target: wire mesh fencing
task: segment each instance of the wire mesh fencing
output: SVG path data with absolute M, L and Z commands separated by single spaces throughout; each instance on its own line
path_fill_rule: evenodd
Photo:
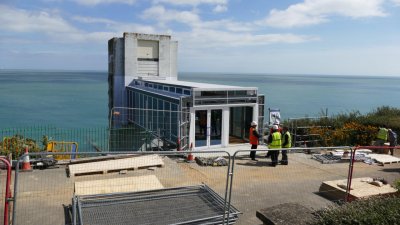
M 164 134 L 165 130 L 153 132 L 142 127 L 131 124 L 122 127 L 110 128 L 106 127 L 90 128 L 59 128 L 52 126 L 37 126 L 21 128 L 8 128 L 0 129 L 0 155 L 8 155 L 11 153 L 15 159 L 25 153 L 25 148 L 28 147 L 30 152 L 41 152 L 45 151 L 50 152 L 98 152 L 121 151 L 158 151 L 173 150 L 177 149 L 177 145 L 170 140 L 167 140 Z M 175 137 L 174 141 L 178 141 Z
M 255 214 L 262 209 L 275 208 L 286 203 L 296 203 L 313 211 L 348 200 L 347 193 L 357 197 L 358 180 L 367 184 L 366 177 L 384 178 L 390 183 L 398 178 L 400 163 L 395 163 L 382 165 L 375 163 L 371 164 L 351 159 L 357 157 L 353 148 L 344 146 L 340 147 L 312 148 L 312 152 L 319 151 L 319 154 L 308 154 L 309 148 L 290 148 L 288 155 L 288 165 L 279 164 L 275 167 L 271 165 L 271 159 L 265 157 L 268 152 L 284 150 L 257 150 L 257 161 L 249 159 L 250 148 L 232 152 L 218 151 L 205 151 L 179 152 L 175 151 L 147 152 L 114 152 L 106 155 L 102 153 L 89 153 L 50 168 L 45 169 L 40 166 L 35 166 L 32 172 L 24 172 L 22 168 L 16 171 L 14 181 L 15 206 L 12 217 L 15 224 L 120 224 L 262 224 Z M 334 155 L 342 152 L 342 161 L 329 157 L 322 159 L 314 156 Z M 194 160 L 189 160 L 192 154 L 196 156 Z M 353 182 L 349 187 L 349 180 Z M 37 153 L 29 155 L 34 157 Z M 23 164 L 22 157 L 19 162 Z
M 12 218 L 15 224 L 31 224 L 52 225 L 63 224 L 121 224 L 222 224 L 229 216 L 231 225 L 239 216 L 239 212 L 234 206 L 230 207 L 230 215 L 228 215 L 226 201 L 228 182 L 229 154 L 225 152 L 218 152 L 219 160 L 227 160 L 223 164 L 208 166 L 198 164 L 192 161 L 187 161 L 187 153 L 183 152 L 118 152 L 105 155 L 97 153 L 85 153 L 86 158 L 80 157 L 62 164 L 49 168 L 34 167 L 32 172 L 25 172 L 22 168 L 16 171 L 15 184 L 15 207 Z M 204 157 L 208 159 L 210 152 L 193 152 Z M 38 153 L 29 155 L 33 158 Z M 19 161 L 23 165 L 23 158 Z M 62 154 L 58 153 L 51 156 Z
M 127 149 L 151 150 L 155 151 L 177 149 L 189 149 L 190 113 L 185 111 L 178 111 L 177 105 L 173 107 L 162 101 L 158 103 L 156 102 L 145 109 L 141 108 L 136 108 L 116 107 L 111 110 L 110 115 L 110 151 L 123 151 Z
M 31 126 L 33 127 L 0 129 L 0 151 L 2 155 L 7 155 L 12 152 L 14 158 L 18 157 L 24 153 L 25 147 L 29 147 L 31 152 L 52 151 L 69 152 L 71 149 L 68 143 L 76 143 L 77 151 L 90 152 L 102 151 L 107 152 L 108 150 L 108 143 L 109 131 L 107 127 L 89 128 L 58 128 L 54 126 Z
M 0 161 L 0 198 L 0 222 L 2 223 L 4 220 L 4 213 L 5 202 L 6 188 L 7 174 L 6 165 L 2 162 Z
M 266 157 L 268 154 L 268 150 L 257 150 L 256 161 L 249 158 L 250 150 L 237 151 L 233 154 L 231 186 L 230 191 L 232 196 L 228 198 L 231 204 L 236 206 L 243 212 L 236 224 L 261 224 L 261 220 L 256 216 L 257 212 L 272 212 L 268 215 L 279 214 L 277 212 L 288 204 L 295 204 L 306 207 L 310 212 L 318 210 L 347 201 L 378 195 L 392 194 L 397 191 L 392 185 L 394 180 L 399 179 L 398 173 L 400 169 L 400 163 L 385 164 L 383 169 L 382 164 L 376 163 L 370 164 L 368 160 L 371 156 L 366 156 L 365 160 L 360 159 L 353 162 L 352 156 L 358 157 L 353 148 L 344 146 L 340 147 L 306 148 L 291 148 L 288 157 L 288 165 L 280 164 L 273 166 L 271 156 Z M 375 186 L 371 179 L 375 177 L 384 178 L 388 181 L 388 185 L 379 187 Z M 296 209 L 290 213 L 282 213 L 288 217 L 296 213 Z M 269 150 L 279 152 L 286 149 Z M 282 160 L 281 152 L 277 160 Z M 379 154 L 383 157 L 390 157 L 389 155 Z M 340 156 L 339 160 L 330 156 Z M 247 206 L 245 210 L 240 206 Z M 308 152 L 318 152 L 313 154 Z M 311 219 L 314 215 L 309 215 Z

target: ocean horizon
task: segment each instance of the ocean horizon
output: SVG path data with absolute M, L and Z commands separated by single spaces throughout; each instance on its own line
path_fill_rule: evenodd
M 195 82 L 211 83 L 238 86 L 257 87 L 260 94 L 265 95 L 265 116 L 267 116 L 268 108 L 280 108 L 282 119 L 320 116 L 327 112 L 328 116 L 357 111 L 363 114 L 369 113 L 381 106 L 400 107 L 400 77 L 392 76 L 331 75 L 273 74 L 251 73 L 247 74 L 233 73 L 179 72 L 179 80 Z M 58 127 L 73 128 L 103 127 L 108 125 L 108 94 L 107 71 L 67 70 L 17 70 L 1 69 L 0 74 L 0 128 L 27 127 L 39 125 L 53 125 Z

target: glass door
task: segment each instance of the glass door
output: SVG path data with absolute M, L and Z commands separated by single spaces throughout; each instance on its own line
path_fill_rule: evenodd
M 209 138 L 210 140 L 210 145 L 221 145 L 221 141 L 222 133 L 221 134 L 222 128 L 222 109 L 217 109 L 215 110 L 208 110 L 211 112 L 209 112 L 211 119 L 211 130 Z
M 195 110 L 195 147 L 207 147 L 217 145 L 221 145 L 222 129 L 222 109 L 215 109 L 211 110 Z
M 207 110 L 196 110 L 195 113 L 195 145 L 196 147 L 200 147 L 207 146 L 207 130 L 208 115 Z

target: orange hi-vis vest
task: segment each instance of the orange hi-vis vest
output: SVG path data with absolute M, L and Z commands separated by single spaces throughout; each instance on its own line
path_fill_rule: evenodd
M 253 133 L 254 129 L 255 128 L 251 127 L 250 126 L 249 137 L 250 144 L 254 145 L 258 145 L 258 139 Z

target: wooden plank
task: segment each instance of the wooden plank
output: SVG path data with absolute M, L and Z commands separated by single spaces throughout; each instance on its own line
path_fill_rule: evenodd
M 75 164 L 84 163 L 100 161 L 104 161 L 108 160 L 115 159 L 127 158 L 137 156 L 137 154 L 124 154 L 122 155 L 108 155 L 104 156 L 90 157 L 81 158 L 73 159 L 69 161 L 69 164 Z
M 69 175 L 72 176 L 90 174 L 96 173 L 113 172 L 122 170 L 129 169 L 145 168 L 155 166 L 164 166 L 162 158 L 158 155 L 146 155 L 140 156 L 130 158 L 118 159 L 104 161 L 85 163 L 79 164 L 69 165 Z
M 75 195 L 83 195 L 106 194 L 111 193 L 130 192 L 134 192 L 139 191 L 160 189 L 164 188 L 163 186 L 155 175 L 150 175 L 146 176 L 128 177 L 110 179 L 106 179 L 89 181 L 85 181 L 75 182 Z

